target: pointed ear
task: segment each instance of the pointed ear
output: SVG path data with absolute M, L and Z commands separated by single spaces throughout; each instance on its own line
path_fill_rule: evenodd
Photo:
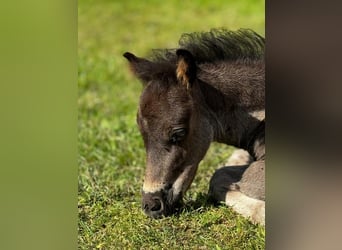
M 143 84 L 144 85 L 151 80 L 151 74 L 153 67 L 153 63 L 143 58 L 136 57 L 135 55 L 129 52 L 127 52 L 122 55 L 129 61 L 130 65 L 130 67 L 133 73 L 141 80 L 142 80 Z
M 188 88 L 191 87 L 191 86 L 194 81 L 196 77 L 196 74 L 197 68 L 195 60 L 193 56 L 188 50 L 183 49 L 179 49 L 176 51 L 177 57 L 178 55 L 177 62 L 177 67 L 176 71 L 177 79 Z

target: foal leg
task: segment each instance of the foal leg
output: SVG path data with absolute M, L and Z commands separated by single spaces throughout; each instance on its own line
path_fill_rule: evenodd
M 242 149 L 236 149 L 229 158 L 227 162 L 224 164 L 227 166 L 238 166 L 249 165 L 253 160 L 249 153 L 246 151 Z
M 227 167 L 219 168 L 214 174 L 210 182 L 209 196 L 216 201 L 224 201 L 226 205 L 230 206 L 237 212 L 243 216 L 250 219 L 252 222 L 256 223 L 265 224 L 265 183 L 264 179 L 265 175 L 265 170 L 264 161 L 256 161 L 250 165 L 246 165 Z M 250 159 L 245 157 L 237 157 L 233 154 L 231 159 L 229 159 L 228 163 L 234 163 L 233 159 Z M 241 151 L 238 153 L 248 153 L 245 151 Z
M 252 198 L 239 191 L 235 191 L 229 190 L 231 191 L 227 191 L 225 201 L 226 205 L 232 207 L 234 211 L 235 211 L 240 214 L 244 217 L 249 219 L 250 220 L 254 223 L 259 223 L 257 224 L 265 225 L 265 201 L 260 200 Z
M 265 223 L 265 166 L 264 161 L 256 161 L 251 164 L 244 172 L 240 181 L 229 186 L 225 197 L 225 201 L 226 205 L 231 206 L 235 211 L 239 213 L 243 216 L 250 219 L 252 222 L 257 223 L 264 225 Z

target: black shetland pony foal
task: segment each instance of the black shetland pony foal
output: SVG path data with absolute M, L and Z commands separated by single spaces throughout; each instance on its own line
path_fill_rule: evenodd
M 144 86 L 137 115 L 137 122 L 143 138 L 146 151 L 146 172 L 143 187 L 143 196 L 142 207 L 146 214 L 154 218 L 172 214 L 193 180 L 199 163 L 203 158 L 212 140 L 247 150 L 233 154 L 230 164 L 238 165 L 234 159 L 239 159 L 247 151 L 253 161 L 245 160 L 242 166 L 225 167 L 217 170 L 210 182 L 209 195 L 217 201 L 223 201 L 239 213 L 255 222 L 264 224 L 265 218 L 265 96 L 264 52 L 265 40 L 254 31 L 242 29 L 234 32 L 221 29 L 214 29 L 209 32 L 188 34 L 183 34 L 180 40 L 178 49 L 155 50 L 151 59 L 140 58 L 127 51 L 124 55 L 128 60 L 133 73 L 142 81 Z

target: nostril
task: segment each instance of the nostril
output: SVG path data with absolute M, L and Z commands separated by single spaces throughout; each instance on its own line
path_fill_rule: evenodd
M 154 203 L 152 207 L 151 206 L 151 211 L 160 211 L 162 209 L 162 205 L 160 200 L 155 198 L 154 201 Z

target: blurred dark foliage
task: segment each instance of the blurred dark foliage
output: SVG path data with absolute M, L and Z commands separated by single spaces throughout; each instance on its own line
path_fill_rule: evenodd
M 338 226 L 341 222 L 341 202 L 337 197 L 341 197 L 341 169 L 342 109 L 341 101 L 342 85 L 341 75 L 342 69 L 342 41 L 341 16 L 340 11 L 342 3 L 303 1 L 287 2 L 274 2 L 269 1 L 266 6 L 266 89 L 267 131 L 266 135 L 268 156 L 267 161 L 267 243 L 268 249 L 335 249 L 338 245 Z

